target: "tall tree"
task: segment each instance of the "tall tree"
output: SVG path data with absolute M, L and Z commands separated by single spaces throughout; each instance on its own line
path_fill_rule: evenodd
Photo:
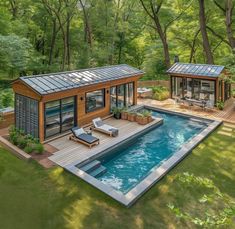
M 211 49 L 211 48 L 208 37 L 206 26 L 205 6 L 204 0 L 198 0 L 199 2 L 199 17 L 200 29 L 202 37 L 203 43 L 203 47 L 206 58 L 206 62 L 209 64 L 213 64 L 214 63 L 213 56 Z
M 165 65 L 168 67 L 170 67 L 170 59 L 169 48 L 167 38 L 166 29 L 164 30 L 160 22 L 159 13 L 161 9 L 163 2 L 163 0 L 158 2 L 153 2 L 153 0 L 149 0 L 148 2 L 149 8 L 147 5 L 145 1 L 144 0 L 140 0 L 140 2 L 143 8 L 147 14 L 152 20 L 154 23 L 154 28 L 157 32 L 161 40 L 163 46 Z
M 235 5 L 234 1 L 232 0 L 223 0 L 223 4 L 221 4 L 218 0 L 214 0 L 215 5 L 220 9 L 225 17 L 225 23 L 226 27 L 227 37 L 229 44 L 235 54 L 235 38 L 234 31 L 235 26 L 232 25 L 235 23 L 233 20 L 233 12 Z

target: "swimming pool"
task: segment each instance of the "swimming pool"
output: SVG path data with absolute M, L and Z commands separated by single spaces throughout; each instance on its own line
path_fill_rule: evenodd
M 174 112 L 144 105 L 137 109 L 149 109 L 153 111 L 153 116 L 157 117 L 149 126 L 149 124 L 142 130 L 127 138 L 119 136 L 116 142 L 114 138 L 109 139 L 114 142 L 113 146 L 102 150 L 98 150 L 82 160 L 77 160 L 73 161 L 64 168 L 100 190 L 127 207 L 130 206 L 141 196 L 166 174 L 185 157 L 205 138 L 219 126 L 222 122 Z
M 152 169 L 159 166 L 177 151 L 181 148 L 182 145 L 198 134 L 207 127 L 209 123 L 182 116 L 159 111 L 153 111 L 153 116 L 165 119 L 162 125 L 136 139 L 131 144 L 122 146 L 97 159 L 101 162 L 102 166 L 106 168 L 106 171 L 101 175 L 96 178 L 104 183 L 125 194 L 129 191 L 148 175 Z

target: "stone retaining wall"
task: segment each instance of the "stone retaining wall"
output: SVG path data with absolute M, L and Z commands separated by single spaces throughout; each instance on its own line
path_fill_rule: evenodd
M 23 151 L 23 150 L 20 149 L 14 145 L 6 139 L 4 137 L 0 136 L 0 145 L 1 145 L 5 148 L 7 149 L 13 154 L 19 158 L 23 159 L 27 161 L 31 159 L 31 156 Z

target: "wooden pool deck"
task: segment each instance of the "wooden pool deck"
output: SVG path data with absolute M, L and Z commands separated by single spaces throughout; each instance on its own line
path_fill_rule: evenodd
M 94 156 L 111 147 L 143 131 L 155 126 L 159 125 L 162 121 L 162 119 L 156 118 L 150 123 L 146 125 L 139 125 L 138 123 L 125 120 L 119 120 L 112 118 L 105 120 L 104 122 L 115 127 L 119 128 L 119 135 L 116 137 L 111 137 L 96 131 L 93 131 L 92 135 L 100 139 L 100 144 L 91 148 L 91 149 L 83 144 L 74 142 L 69 140 L 69 135 L 59 138 L 48 143 L 51 146 L 59 150 L 49 157 L 50 160 L 59 165 L 65 168 L 66 167 L 75 163 L 79 164 L 89 158 Z

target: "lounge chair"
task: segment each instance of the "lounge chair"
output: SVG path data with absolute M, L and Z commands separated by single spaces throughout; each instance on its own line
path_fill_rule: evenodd
M 99 139 L 93 136 L 86 133 L 83 128 L 75 127 L 74 126 L 71 130 L 73 134 L 69 137 L 69 139 L 75 141 L 75 142 L 79 142 L 90 147 L 90 148 L 95 145 L 98 145 L 99 143 Z
M 107 134 L 113 137 L 116 137 L 118 134 L 118 129 L 110 125 L 104 123 L 101 118 L 97 118 L 92 120 L 94 126 L 94 130 L 96 130 L 103 133 Z

